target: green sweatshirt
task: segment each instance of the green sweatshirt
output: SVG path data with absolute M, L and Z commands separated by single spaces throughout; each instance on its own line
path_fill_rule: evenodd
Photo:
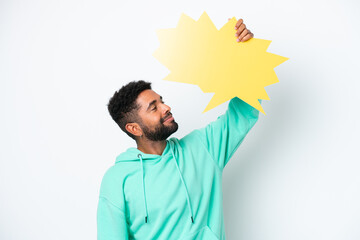
M 257 110 L 235 96 L 229 103 L 227 112 L 203 128 L 197 129 L 180 139 L 174 138 L 168 139 L 162 155 L 145 154 L 136 148 L 130 148 L 116 158 L 115 165 L 109 168 L 105 174 L 101 184 L 97 215 L 98 240 L 148 239 L 165 240 L 225 240 L 222 194 L 222 175 L 223 169 L 250 130 L 257 121 L 259 114 Z

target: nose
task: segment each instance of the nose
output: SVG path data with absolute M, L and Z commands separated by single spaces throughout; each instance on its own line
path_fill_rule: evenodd
M 168 105 L 164 104 L 163 105 L 163 111 L 164 115 L 168 114 L 171 110 L 171 109 Z

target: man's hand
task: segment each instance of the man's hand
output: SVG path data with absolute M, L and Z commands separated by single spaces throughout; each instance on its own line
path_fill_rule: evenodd
M 235 34 L 236 40 L 238 42 L 244 42 L 254 37 L 254 34 L 250 32 L 250 30 L 245 27 L 247 26 L 243 23 L 243 19 L 239 19 L 236 24 L 235 26 L 235 30 L 237 30 Z M 227 19 L 230 20 L 231 20 L 231 18 Z

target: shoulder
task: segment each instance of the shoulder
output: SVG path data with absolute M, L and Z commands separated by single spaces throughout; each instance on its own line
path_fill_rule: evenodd
M 115 164 L 109 168 L 108 169 L 105 173 L 103 177 L 101 182 L 100 193 L 100 197 L 102 197 L 110 199 L 114 198 L 118 198 L 117 194 L 123 192 L 123 184 L 127 174 L 125 173 L 126 169 L 121 166 L 123 164 Z
M 204 138 L 203 140 L 202 134 L 203 128 L 199 128 L 201 129 L 197 129 L 193 130 L 189 133 L 183 137 L 179 139 L 177 138 L 171 138 L 171 140 L 178 146 L 176 147 L 185 148 L 194 148 L 199 150 L 199 146 L 201 149 L 203 146 L 202 142 L 203 142 Z

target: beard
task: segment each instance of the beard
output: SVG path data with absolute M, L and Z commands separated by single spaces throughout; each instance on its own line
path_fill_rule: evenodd
M 177 131 L 178 127 L 178 124 L 177 124 L 174 119 L 172 122 L 169 123 L 172 125 L 166 126 L 168 125 L 164 125 L 164 119 L 161 119 L 159 124 L 156 126 L 154 130 L 150 130 L 148 127 L 141 123 L 140 125 L 146 138 L 152 141 L 161 141 L 165 140 L 172 134 Z M 165 119 L 167 117 L 166 115 Z

